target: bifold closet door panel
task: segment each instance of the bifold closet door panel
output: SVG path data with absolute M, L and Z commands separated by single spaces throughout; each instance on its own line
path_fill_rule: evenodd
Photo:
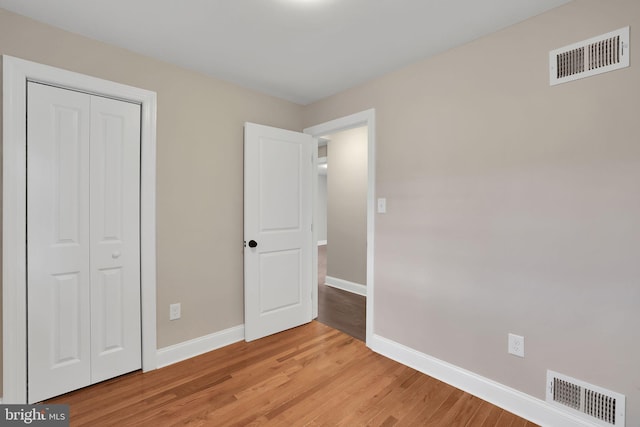
M 140 205 L 140 105 L 94 96 L 91 102 L 91 296 L 91 326 L 92 384 L 141 368 L 140 287 L 140 233 L 139 229 Z
M 90 100 L 89 95 L 35 83 L 28 83 L 27 160 L 27 242 L 28 362 L 29 402 L 35 402 L 88 385 L 91 377 L 90 334 L 90 291 L 88 285 L 90 278 L 90 205 L 89 178 Z

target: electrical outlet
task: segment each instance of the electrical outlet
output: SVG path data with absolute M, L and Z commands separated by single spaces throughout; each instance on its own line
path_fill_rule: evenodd
M 169 320 L 175 320 L 180 319 L 181 315 L 181 305 L 180 303 L 176 303 L 174 304 L 170 304 L 170 307 Z
M 516 356 L 524 358 L 524 338 L 525 337 L 509 333 L 508 336 L 508 353 Z

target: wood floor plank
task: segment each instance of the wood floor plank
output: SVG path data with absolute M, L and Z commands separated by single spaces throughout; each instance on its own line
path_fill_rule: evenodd
M 242 342 L 148 373 L 137 372 L 117 378 L 53 399 L 47 402 L 70 404 L 71 426 L 348 426 L 408 426 L 527 427 L 527 421 L 457 389 L 370 351 L 363 342 L 318 322 L 313 323 L 249 343 Z
M 485 401 L 482 401 L 478 407 L 476 411 L 469 419 L 465 427 L 482 426 L 484 425 L 485 421 L 489 416 L 493 408 L 497 408 Z
M 499 426 L 498 422 L 501 416 L 504 411 L 500 408 L 492 405 L 490 405 L 490 410 L 488 415 L 484 421 L 481 425 L 481 427 L 494 427 Z
M 450 397 L 450 396 L 456 392 L 455 388 L 445 384 L 441 383 L 429 390 L 423 404 L 420 412 L 412 419 L 408 421 L 409 425 L 419 425 L 424 426 L 428 425 L 431 419 L 440 408 Z
M 515 415 L 507 411 L 503 410 L 496 424 L 498 426 L 510 427 L 519 419 Z
M 440 426 L 446 425 L 446 421 L 450 418 L 450 413 L 452 409 L 460 399 L 465 399 L 465 393 L 458 389 L 454 389 L 454 390 L 438 408 L 426 422 L 425 425 Z
M 342 352 L 351 360 L 347 365 L 333 361 L 329 358 L 318 359 L 313 369 L 303 370 L 291 375 L 292 380 L 285 389 L 280 390 L 274 394 L 256 396 L 257 400 L 247 401 L 239 401 L 235 404 L 224 409 L 215 414 L 216 420 L 227 422 L 249 423 L 262 416 L 267 420 L 273 419 L 290 407 L 295 406 L 300 400 L 311 397 L 317 391 L 334 382 L 337 377 L 350 377 L 351 373 L 359 371 L 357 355 L 349 350 L 357 350 L 357 347 L 351 347 Z M 308 356 L 290 360 L 307 366 L 309 358 L 316 360 L 316 355 Z M 248 403 L 253 409 L 252 413 L 248 414 L 241 410 L 236 410 L 247 406 Z M 340 334 L 341 341 L 354 342 L 353 338 Z M 239 419 L 237 414 L 241 414 Z
M 400 424 L 405 425 L 411 425 L 414 419 L 423 413 L 423 409 L 434 402 L 429 396 L 436 396 L 432 391 L 439 389 L 452 391 L 453 388 L 433 378 L 420 374 L 419 388 L 411 387 L 409 395 L 404 399 L 401 406 L 392 409 L 392 414 L 399 419 Z
M 326 390 L 323 394 L 316 396 L 325 401 L 311 412 L 315 420 L 321 421 L 321 425 L 329 425 L 333 426 L 348 425 L 344 420 L 361 406 L 363 402 L 371 398 L 377 389 L 394 381 L 401 369 L 395 364 L 391 364 L 383 358 L 376 355 L 361 370 L 367 373 L 363 375 L 359 374 L 352 379 L 346 378 L 341 378 L 339 383 L 331 384 L 331 388 Z M 290 420 L 295 420 L 298 411 L 290 411 Z
M 378 411 L 374 412 L 368 422 L 372 425 L 376 425 L 391 417 L 399 421 L 418 415 L 410 413 L 413 408 L 421 408 L 421 398 L 430 389 L 434 387 L 436 380 L 426 376 L 410 368 L 406 368 L 401 376 L 394 383 L 390 384 L 384 392 L 383 396 L 374 402 L 379 407 Z
M 319 382 L 314 386 L 305 390 L 301 393 L 296 393 L 293 399 L 289 400 L 285 405 L 281 405 L 268 413 L 267 416 L 268 419 L 273 419 L 282 413 L 290 409 L 299 404 L 303 404 L 305 400 L 314 395 L 318 394 L 323 391 L 325 392 L 335 384 L 339 388 L 349 377 L 352 384 L 359 386 L 362 381 L 370 381 L 372 376 L 363 372 L 367 372 L 361 368 L 359 360 L 355 360 L 348 364 L 341 370 L 323 381 Z M 376 359 L 372 356 L 366 358 L 364 362 L 368 362 L 368 359 Z M 341 410 L 342 408 L 338 407 L 334 410 Z
M 249 424 L 263 417 L 268 420 L 268 413 L 288 404 L 290 400 L 304 392 L 310 382 L 319 383 L 335 374 L 338 369 L 328 364 L 323 365 L 319 375 L 312 371 L 302 371 L 303 366 L 307 363 L 305 359 L 316 355 L 308 355 L 304 357 L 297 358 L 288 358 L 284 361 L 289 367 L 287 373 L 291 380 L 286 389 L 271 393 L 264 394 L 256 393 L 251 394 L 243 393 L 244 399 L 238 399 L 229 405 L 207 415 L 207 420 L 215 420 L 220 423 L 228 423 Z M 231 374 L 235 378 L 259 380 L 265 378 L 263 372 L 268 376 L 273 375 L 274 370 L 283 368 L 282 364 L 278 363 L 275 357 L 270 366 L 262 368 L 256 372 L 250 368 L 243 369 L 237 373 Z M 335 342 L 329 341 L 323 342 L 317 352 L 322 353 L 328 349 L 338 346 L 343 342 L 350 342 L 354 340 L 342 334 L 333 335 Z M 235 388 L 226 392 L 239 396 L 237 390 L 246 391 L 244 380 Z M 244 409 L 248 407 L 253 409 L 248 414 Z M 332 362 L 329 358 L 322 362 Z
M 481 404 L 482 400 L 474 396 L 465 393 L 462 399 L 461 398 L 447 415 L 446 419 L 441 423 L 443 427 L 445 426 L 450 427 L 465 427 L 473 415 L 477 410 Z
M 398 389 L 402 383 L 406 383 L 407 378 L 415 373 L 412 369 L 400 365 L 386 364 L 386 365 L 390 375 L 385 376 L 384 379 L 377 382 L 375 387 L 370 388 L 362 399 L 359 399 L 357 406 L 353 407 L 352 411 L 340 420 L 339 425 L 350 426 L 355 424 L 360 421 L 369 419 L 372 425 L 371 419 L 387 408 L 383 402 L 386 397 Z

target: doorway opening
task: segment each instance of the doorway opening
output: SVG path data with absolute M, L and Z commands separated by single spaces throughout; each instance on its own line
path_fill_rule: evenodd
M 361 126 L 324 136 L 319 140 L 318 159 L 317 223 L 318 238 L 318 321 L 364 341 L 366 336 L 366 315 L 367 181 L 367 126 Z
M 347 221 L 339 220 L 332 225 L 332 216 L 341 211 L 340 205 L 334 205 L 334 214 L 331 207 L 327 212 L 327 245 L 314 246 L 313 257 L 314 279 L 320 272 L 318 263 L 323 261 L 323 250 L 326 249 L 327 271 L 324 281 L 334 285 L 323 288 L 335 293 L 342 292 L 365 299 L 365 334 L 366 342 L 371 342 L 374 329 L 373 313 L 374 301 L 374 281 L 373 272 L 374 236 L 375 118 L 375 111 L 372 109 L 324 123 L 305 129 L 304 132 L 320 140 L 321 148 L 323 140 L 328 140 L 327 156 L 327 192 L 329 205 L 331 194 L 332 170 L 345 169 L 346 179 L 336 174 L 336 188 L 342 189 L 348 186 L 347 181 L 357 175 L 362 178 L 359 182 L 364 183 L 359 193 L 362 209 L 351 223 L 357 225 L 345 228 Z M 318 212 L 318 194 L 321 190 L 320 175 L 316 174 L 313 190 L 315 203 L 313 237 L 314 242 L 323 241 L 317 229 L 322 216 Z M 359 154 L 349 154 L 350 145 L 340 138 L 359 134 L 363 142 Z M 319 319 L 319 286 L 313 286 L 313 317 Z M 348 151 L 343 160 L 346 168 L 339 163 L 332 163 L 331 144 L 335 144 L 334 153 L 334 162 L 340 151 Z M 364 160 L 358 174 L 350 163 L 355 159 Z M 340 243 L 343 234 L 350 237 L 353 242 Z M 351 228 L 357 229 L 360 239 L 355 239 Z M 349 243 L 354 243 L 359 240 L 358 249 L 354 249 Z M 332 247 L 332 234 L 337 236 Z M 318 157 L 322 158 L 323 148 Z

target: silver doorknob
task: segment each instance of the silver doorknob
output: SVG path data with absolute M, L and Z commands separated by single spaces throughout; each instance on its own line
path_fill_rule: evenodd
M 115 259 L 119 258 L 121 256 L 121 252 L 119 251 L 114 251 L 112 254 L 112 258 Z

